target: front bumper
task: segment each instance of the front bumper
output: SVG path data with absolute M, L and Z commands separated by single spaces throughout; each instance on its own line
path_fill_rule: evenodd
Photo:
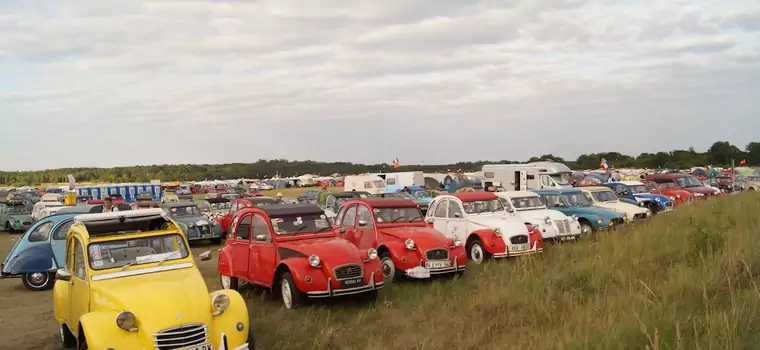
M 425 260 L 421 259 L 418 267 L 422 267 L 426 269 L 430 277 L 438 275 L 442 275 L 460 272 L 464 272 L 466 269 L 466 265 L 458 265 L 459 262 L 457 257 L 455 257 L 450 261 L 454 264 L 450 267 L 438 268 L 425 268 Z M 408 269 L 403 271 L 407 277 L 421 278 L 413 275 L 408 271 L 412 269 Z M 430 261 L 435 261 L 434 259 Z
M 516 252 L 509 252 L 508 250 L 509 244 L 506 251 L 502 253 L 494 253 L 493 256 L 495 258 L 503 258 L 530 255 L 544 252 L 543 251 L 543 247 L 538 247 L 538 242 L 534 242 L 532 247 L 528 250 Z
M 370 284 L 358 287 L 342 289 L 332 289 L 332 278 L 328 278 L 327 285 L 329 290 L 323 291 L 313 291 L 307 292 L 307 296 L 311 298 L 325 298 L 341 296 L 348 295 L 358 294 L 380 289 L 384 286 L 384 282 L 375 282 L 375 273 L 373 272 L 370 278 Z
M 21 222 L 12 222 L 11 220 L 10 224 L 11 228 L 16 231 L 25 231 L 29 229 L 32 225 L 31 221 L 27 224 L 25 224 Z

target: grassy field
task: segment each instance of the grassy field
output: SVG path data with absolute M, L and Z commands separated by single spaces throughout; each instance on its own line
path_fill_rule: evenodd
M 265 293 L 250 289 L 244 291 L 262 349 L 676 349 L 760 349 L 759 315 L 760 293 L 757 283 L 760 270 L 760 243 L 754 234 L 760 229 L 760 196 L 745 194 L 708 201 L 656 217 L 650 223 L 585 238 L 576 243 L 548 246 L 542 256 L 490 262 L 481 266 L 470 265 L 464 278 L 422 282 L 408 281 L 395 284 L 383 290 L 377 303 L 369 304 L 342 300 L 293 311 L 284 310 Z M 52 318 L 51 292 L 26 292 L 18 280 L 0 280 L 0 348 L 56 349 L 57 328 Z M 215 261 L 199 265 L 210 289 L 219 289 Z M 0 257 L 8 250 L 17 236 L 0 233 Z M 210 248 L 201 244 L 194 248 L 195 254 Z

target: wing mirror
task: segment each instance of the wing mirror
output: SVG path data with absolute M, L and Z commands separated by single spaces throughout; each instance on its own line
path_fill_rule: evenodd
M 463 215 L 459 212 L 455 212 L 457 213 L 454 213 L 454 217 L 459 218 L 463 217 L 461 216 Z
M 358 226 L 359 226 L 363 227 L 367 225 L 368 223 L 368 222 L 364 220 L 360 220 L 357 222 Z
M 212 256 L 212 254 L 210 250 L 208 251 L 206 251 L 200 254 L 198 258 L 199 261 L 207 261 L 211 260 Z
M 513 213 L 516 211 L 512 208 L 508 208 L 507 211 L 509 213 Z
M 64 269 L 58 269 L 56 272 L 56 276 L 55 274 L 56 279 L 64 281 L 70 281 L 72 274 L 68 271 Z
M 257 235 L 253 238 L 257 241 L 266 241 L 266 235 L 262 234 L 258 235 Z
M 340 234 L 344 234 L 346 233 L 346 229 L 344 228 L 340 228 L 336 231 Z

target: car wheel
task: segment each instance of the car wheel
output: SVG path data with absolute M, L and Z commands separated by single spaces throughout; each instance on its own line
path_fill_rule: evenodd
M 83 339 L 81 343 L 79 344 L 78 349 L 79 350 L 85 350 L 89 349 L 89 348 L 87 344 L 86 339 Z
M 22 275 L 22 282 L 25 288 L 32 291 L 40 291 L 50 289 L 54 284 L 54 278 L 50 273 L 46 272 L 33 272 Z
M 752 187 L 751 187 L 746 191 L 750 192 L 754 192 L 756 190 Z
M 490 255 L 483 247 L 483 245 L 480 239 L 475 239 L 468 243 L 467 247 L 468 259 L 476 264 L 480 264 L 489 259 Z
M 581 235 L 588 234 L 594 231 L 590 224 L 586 223 L 582 223 L 580 224 L 581 228 Z
M 217 237 L 219 238 L 213 238 L 210 240 L 212 244 L 217 245 L 221 244 L 222 242 L 222 237 Z
M 285 272 L 282 276 L 280 283 L 280 292 L 283 303 L 286 309 L 294 309 L 299 307 L 303 305 L 303 294 L 297 287 L 293 280 L 292 276 L 290 272 Z
M 390 253 L 386 252 L 381 255 L 381 265 L 383 277 L 384 282 L 393 282 L 396 278 L 396 268 L 391 257 Z
M 236 290 L 238 290 L 239 282 L 237 278 L 229 276 L 224 275 L 220 275 L 220 282 L 223 289 Z
M 6 222 L 5 227 L 5 231 L 12 234 L 13 230 L 9 222 Z
M 75 348 L 77 344 L 77 340 L 76 339 L 69 329 L 65 324 L 60 324 L 60 335 L 62 344 L 64 348 Z

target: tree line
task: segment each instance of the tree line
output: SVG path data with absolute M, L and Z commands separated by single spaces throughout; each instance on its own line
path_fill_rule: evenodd
M 479 171 L 484 164 L 499 164 L 520 163 L 516 161 L 502 160 L 476 161 L 437 165 L 419 165 L 403 164 L 403 160 L 400 168 L 396 169 L 390 164 L 358 164 L 343 162 L 289 161 L 284 159 L 261 160 L 254 163 L 157 165 L 107 168 L 67 168 L 36 171 L 0 172 L 0 184 L 16 186 L 27 185 L 38 185 L 44 183 L 66 183 L 69 173 L 79 182 L 106 182 L 110 183 L 131 182 L 147 182 L 151 180 L 174 181 L 250 178 L 263 178 L 278 175 L 285 177 L 301 175 L 305 173 L 327 175 L 335 173 L 344 174 L 352 174 L 368 172 L 386 172 L 412 170 L 421 170 L 425 172 L 465 171 Z M 737 165 L 744 159 L 747 165 L 760 165 L 760 142 L 751 142 L 742 150 L 726 141 L 717 141 L 705 152 L 698 152 L 692 149 L 653 153 L 642 153 L 637 156 L 624 155 L 618 152 L 607 152 L 581 155 L 576 160 L 567 160 L 550 154 L 529 158 L 527 162 L 549 160 L 563 163 L 574 169 L 599 169 L 601 159 L 605 159 L 615 168 L 681 169 L 699 166 L 729 167 L 731 158 L 735 160 Z

